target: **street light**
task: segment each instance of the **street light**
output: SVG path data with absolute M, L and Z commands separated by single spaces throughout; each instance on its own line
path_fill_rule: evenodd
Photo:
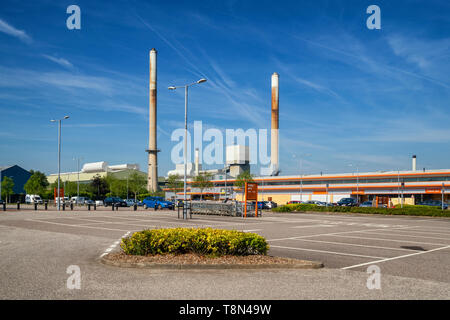
M 312 155 L 310 154 L 300 154 L 299 157 L 299 163 L 300 181 L 300 202 L 302 201 L 303 183 L 303 175 L 302 171 L 303 157 L 307 157 Z M 294 153 L 293 158 L 296 158 L 296 156 Z
M 359 168 L 360 167 L 356 166 L 357 174 L 357 203 L 359 203 Z M 352 164 L 347 165 L 351 167 L 355 166 Z
M 60 169 L 61 141 L 61 124 L 62 120 L 68 119 L 70 117 L 66 115 L 63 119 L 53 120 L 55 119 L 49 120 L 52 122 L 58 122 L 58 176 L 57 193 L 58 197 L 57 206 L 57 210 L 60 211 Z
M 207 81 L 207 80 L 203 78 L 195 82 L 182 86 L 169 86 L 168 89 L 170 90 L 174 90 L 178 88 L 185 88 L 185 121 L 184 154 L 184 198 L 183 215 L 183 219 L 187 219 L 187 213 L 185 210 L 185 206 L 187 198 L 186 196 L 187 184 L 187 116 L 188 94 L 188 87 L 191 86 L 202 83 Z

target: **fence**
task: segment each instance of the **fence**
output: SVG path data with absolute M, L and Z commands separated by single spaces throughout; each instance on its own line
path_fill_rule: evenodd
M 191 201 L 191 213 L 194 214 L 217 215 L 226 216 L 244 216 L 244 203 L 239 202 L 235 201 L 225 203 L 221 202 L 197 201 Z M 255 204 L 251 203 L 247 203 L 247 216 L 255 216 Z M 258 209 L 258 216 L 261 216 L 261 211 L 262 210 Z

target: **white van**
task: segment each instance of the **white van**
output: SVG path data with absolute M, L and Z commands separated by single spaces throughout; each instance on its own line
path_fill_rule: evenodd
M 68 197 L 60 197 L 60 201 L 61 205 L 62 203 L 66 203 L 70 200 L 69 199 Z M 58 202 L 58 197 L 55 197 L 55 204 L 59 203 Z
M 25 203 L 30 204 L 39 203 L 37 204 L 42 204 L 43 202 L 43 201 L 39 195 L 33 195 L 27 194 L 25 198 Z
M 86 199 L 84 198 L 86 197 L 79 197 L 75 196 L 73 197 L 72 197 L 70 201 L 75 204 L 84 204 Z

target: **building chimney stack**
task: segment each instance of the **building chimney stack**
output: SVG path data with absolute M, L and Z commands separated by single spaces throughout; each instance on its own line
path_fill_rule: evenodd
M 154 192 L 158 190 L 158 177 L 157 154 L 158 151 L 157 146 L 157 52 L 154 48 L 150 50 L 149 59 L 149 147 L 147 151 L 148 153 L 148 179 L 147 188 L 150 192 Z
M 273 73 L 271 80 L 271 159 L 272 175 L 277 175 L 279 171 L 279 118 L 279 76 L 277 73 Z
M 412 158 L 412 171 L 416 171 L 416 155 L 413 155 Z

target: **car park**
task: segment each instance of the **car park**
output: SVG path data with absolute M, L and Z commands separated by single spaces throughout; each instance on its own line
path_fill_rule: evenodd
M 163 199 L 165 198 L 159 197 L 147 197 L 142 201 L 145 209 L 149 208 L 166 209 L 172 209 L 175 207 L 174 206 L 173 202 L 167 201 Z
M 127 205 L 126 201 L 125 201 L 118 197 L 107 197 L 103 202 L 105 207 L 115 205 L 115 206 L 126 207 Z

